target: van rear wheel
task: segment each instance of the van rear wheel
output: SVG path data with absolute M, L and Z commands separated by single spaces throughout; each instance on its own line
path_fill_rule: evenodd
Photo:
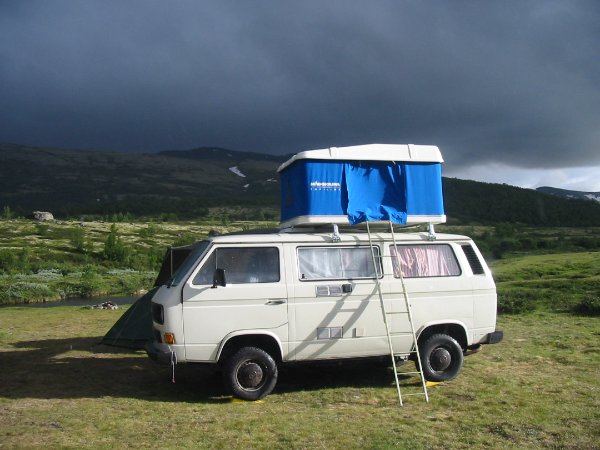
M 273 358 L 265 351 L 256 347 L 242 347 L 225 362 L 224 369 L 224 383 L 234 397 L 246 400 L 257 400 L 262 398 L 271 393 L 275 386 L 278 375 L 278 371 L 277 366 Z
M 420 355 L 421 362 L 423 366 L 423 374 L 426 380 L 437 382 L 448 381 L 455 378 L 459 373 L 462 367 L 464 358 L 462 349 L 459 343 L 453 338 L 445 334 L 434 334 L 426 339 L 424 343 L 419 345 Z M 418 369 L 418 361 L 416 363 Z

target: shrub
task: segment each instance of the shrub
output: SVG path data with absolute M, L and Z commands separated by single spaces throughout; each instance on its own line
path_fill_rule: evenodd
M 48 235 L 49 231 L 49 226 L 46 224 L 38 223 L 35 225 L 36 231 L 36 233 L 41 237 L 45 237 Z
M 198 237 L 196 235 L 189 233 L 183 233 L 178 236 L 178 237 L 173 244 L 174 247 L 183 246 L 187 245 L 192 244 L 198 241 Z
M 2 216 L 2 218 L 8 220 L 12 218 L 13 217 L 13 213 L 10 207 L 8 206 L 4 206 Z
M 81 280 L 79 284 L 79 291 L 82 297 L 90 297 L 98 293 L 100 289 L 101 285 L 101 280 L 93 266 L 86 266 L 81 276 Z
M 15 253 L 12 249 L 0 249 L 0 272 L 4 272 L 6 273 L 16 268 L 17 266 L 17 259 Z
M 13 301 L 24 302 L 28 302 L 34 300 L 43 300 L 48 298 L 53 294 L 47 284 L 43 283 L 29 282 L 20 281 L 11 285 L 6 289 L 5 294 L 6 299 Z
M 117 229 L 115 224 L 113 223 L 110 228 L 109 234 L 105 243 L 104 252 L 104 257 L 111 261 L 123 262 L 127 259 L 129 251 L 123 242 L 118 234 Z
M 23 271 L 27 271 L 29 268 L 31 256 L 31 252 L 27 246 L 21 248 L 17 254 L 17 260 L 18 268 Z
M 155 224 L 151 223 L 149 224 L 148 224 L 146 228 L 141 228 L 138 233 L 139 233 L 140 237 L 144 238 L 148 238 L 153 237 L 159 232 L 159 229 Z
M 588 295 L 573 307 L 574 312 L 582 315 L 595 316 L 600 316 L 600 296 Z
M 70 242 L 73 247 L 77 252 L 81 253 L 85 253 L 86 251 L 85 234 L 83 228 L 76 228 L 72 230 L 70 238 Z
M 498 295 L 498 314 L 519 314 L 534 311 L 536 307 L 534 299 L 535 300 L 531 294 L 525 292 L 515 291 L 510 291 L 504 292 Z

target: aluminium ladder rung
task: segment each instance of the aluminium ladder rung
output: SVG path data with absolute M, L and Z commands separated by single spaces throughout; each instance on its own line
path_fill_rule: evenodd
M 407 356 L 413 355 L 417 353 L 416 350 L 411 350 L 413 351 L 405 352 L 396 352 L 395 351 L 394 356 Z
M 390 335 L 400 336 L 405 335 L 411 336 L 411 332 L 394 331 L 395 332 L 390 332 Z
M 396 372 L 400 375 L 412 375 L 419 374 L 419 376 L 421 372 L 417 371 L 409 371 L 407 372 L 401 371 Z

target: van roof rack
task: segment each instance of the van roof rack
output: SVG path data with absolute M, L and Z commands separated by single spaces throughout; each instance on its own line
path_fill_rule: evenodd
M 339 232 L 362 232 L 367 233 L 366 221 L 355 225 L 330 223 L 324 223 L 305 225 L 294 225 L 292 226 L 279 228 L 278 231 L 282 233 L 323 233 L 333 231 L 334 234 L 339 234 Z M 433 230 L 433 224 L 422 223 L 406 225 L 392 223 L 394 231 L 411 231 L 417 228 L 421 228 L 426 225 L 429 231 Z M 390 231 L 390 222 L 382 222 L 369 222 L 370 229 L 373 231 Z

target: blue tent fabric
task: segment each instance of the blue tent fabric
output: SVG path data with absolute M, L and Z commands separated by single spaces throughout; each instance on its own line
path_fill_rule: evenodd
M 401 224 L 405 224 L 407 219 L 406 204 L 406 195 L 404 171 L 401 165 L 375 161 L 363 162 L 349 162 L 344 164 L 345 178 L 347 189 L 348 203 L 346 213 L 351 224 L 355 224 L 367 221 L 375 221 L 388 220 Z
M 444 215 L 444 211 L 442 191 L 442 183 L 441 164 L 437 163 L 406 163 L 404 166 L 405 170 L 406 196 L 407 211 L 413 215 Z
M 302 159 L 294 162 L 281 171 L 281 222 L 284 223 L 298 217 L 309 216 L 339 217 L 346 218 L 352 224 L 368 221 L 390 221 L 400 224 L 406 224 L 409 217 L 444 217 L 441 171 L 441 163 L 401 162 L 364 160 L 356 161 Z
M 329 162 L 324 165 L 322 161 L 314 160 L 306 160 L 293 164 L 281 175 L 282 187 L 281 191 L 282 199 L 282 221 L 301 215 L 346 215 L 347 196 L 343 184 L 344 162 Z

